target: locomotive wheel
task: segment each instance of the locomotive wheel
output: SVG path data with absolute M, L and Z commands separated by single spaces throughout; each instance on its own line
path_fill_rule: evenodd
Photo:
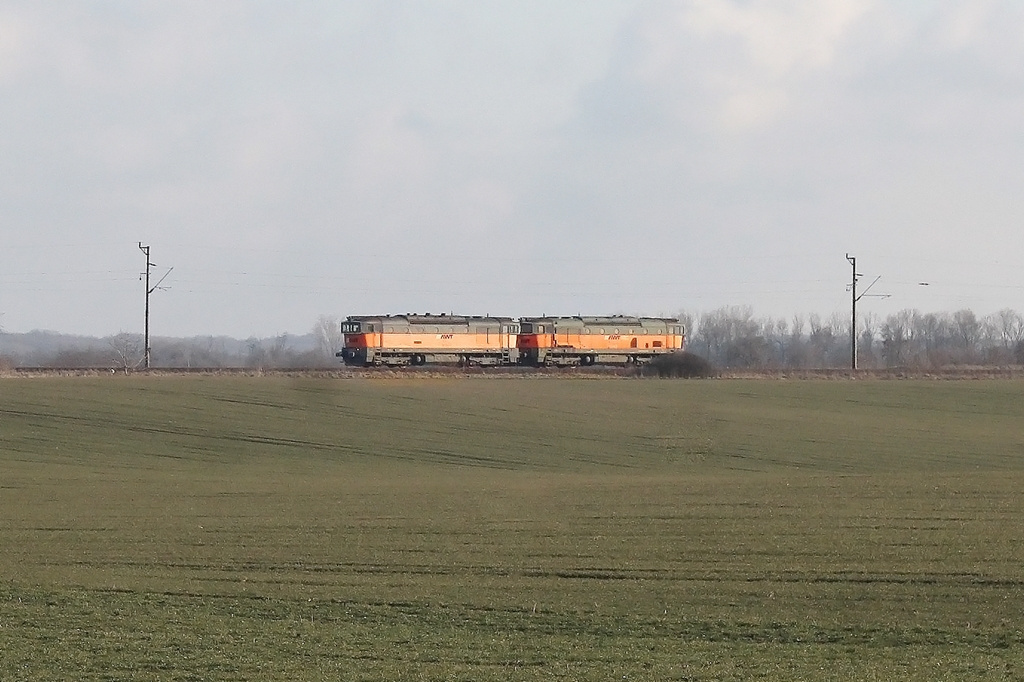
M 421 354 L 415 354 L 411 356 L 410 363 L 415 366 L 421 366 L 425 364 L 426 360 L 425 356 Z
M 595 356 L 590 354 L 585 354 L 580 357 L 580 364 L 583 366 L 592 366 L 595 362 Z

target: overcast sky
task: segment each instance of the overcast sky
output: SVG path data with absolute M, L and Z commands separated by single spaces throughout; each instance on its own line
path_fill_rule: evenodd
M 860 309 L 883 315 L 908 307 L 930 312 L 972 308 L 979 316 L 1007 307 L 1024 310 L 1024 3 L 1013 1 L 699 0 L 674 2 L 513 0 L 305 0 L 278 1 L 7 0 L 0 5 L 0 326 L 10 333 L 37 329 L 103 335 L 143 328 L 145 259 L 137 242 L 151 245 L 155 279 L 172 270 L 151 300 L 154 335 L 306 333 L 321 315 L 454 311 L 467 314 L 697 314 L 726 305 L 750 305 L 758 315 L 848 313 L 851 253 L 871 290 L 892 298 L 863 300 Z

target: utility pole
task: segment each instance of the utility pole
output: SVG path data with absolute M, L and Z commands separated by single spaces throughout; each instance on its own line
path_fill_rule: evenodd
M 150 369 L 150 357 L 149 323 L 150 307 L 149 300 L 152 290 L 150 287 L 150 275 L 151 269 L 154 265 L 150 260 L 150 246 L 144 246 L 139 241 L 139 248 L 145 256 L 146 260 L 146 269 L 144 274 L 145 280 L 145 322 L 144 345 L 144 365 L 145 369 Z
M 856 324 L 857 316 L 856 312 L 857 306 L 857 302 L 866 295 L 868 291 L 879 280 L 881 276 L 876 277 L 868 287 L 858 296 L 857 291 L 857 286 L 858 278 L 863 276 L 857 273 L 856 262 L 856 258 L 847 253 L 846 258 L 851 265 L 852 269 L 852 276 L 850 285 L 852 304 L 851 327 L 851 369 L 858 370 L 857 342 L 857 329 Z M 880 298 L 888 298 L 889 294 L 880 294 L 878 295 L 872 295 Z
M 856 287 L 858 275 L 856 271 L 856 258 L 847 253 L 846 256 L 852 267 L 852 276 L 850 288 L 852 293 L 851 341 L 851 369 L 855 370 L 858 368 L 857 357 L 857 347 L 856 304 L 858 299 L 856 291 Z
M 156 266 L 150 260 L 150 247 L 139 242 L 138 246 L 141 252 L 145 255 L 146 261 L 146 269 L 144 274 L 140 278 L 144 277 L 145 285 L 145 321 L 144 344 L 144 368 L 149 370 L 151 362 L 150 333 L 150 326 L 149 322 L 150 314 L 150 295 L 157 290 L 162 282 L 170 273 L 173 268 L 168 269 L 168 271 L 154 286 L 150 287 L 150 278 L 151 268 Z

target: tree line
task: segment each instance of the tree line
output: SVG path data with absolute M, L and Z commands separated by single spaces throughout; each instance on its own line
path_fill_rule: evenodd
M 908 309 L 883 317 L 870 313 L 857 320 L 858 367 L 869 369 L 903 367 L 929 370 L 953 366 L 993 366 L 1024 365 L 1024 316 L 1009 308 L 981 317 L 966 309 L 954 312 L 926 313 Z M 747 369 L 810 369 L 851 367 L 850 319 L 837 313 L 827 317 L 811 314 L 780 318 L 756 316 L 750 306 L 729 306 L 696 315 L 684 313 L 678 317 L 687 330 L 687 349 L 720 368 Z M 154 367 L 182 368 L 195 367 L 242 367 L 258 369 L 329 368 L 340 366 L 335 354 L 343 345 L 340 316 L 326 315 L 319 318 L 309 333 L 240 340 L 227 337 L 155 338 L 151 340 L 151 362 Z M 103 338 L 70 336 L 47 332 L 8 335 L 0 331 L 0 367 L 26 366 L 104 368 L 127 371 L 140 368 L 144 354 L 142 334 L 124 332 Z
M 1012 309 L 1007 308 L 981 318 L 968 308 L 952 312 L 924 313 L 914 309 L 902 310 L 884 317 L 870 313 L 860 317 L 856 328 L 858 366 L 862 368 L 896 368 L 935 369 L 954 366 L 1003 366 L 1024 364 L 1024 316 Z M 852 363 L 851 319 L 837 313 L 827 317 L 814 314 L 798 315 L 788 318 L 757 317 L 750 306 L 728 306 L 698 315 L 684 313 L 679 316 L 688 330 L 687 348 L 719 367 L 742 369 L 809 369 L 850 367 Z
M 321 316 L 309 333 L 300 335 L 281 334 L 270 337 L 239 339 L 223 336 L 200 336 L 187 338 L 155 337 L 151 339 L 151 366 L 167 368 L 237 368 L 270 369 L 333 368 L 340 364 L 334 353 L 342 348 L 341 319 L 336 316 Z M 73 368 L 100 368 L 129 372 L 143 367 L 145 351 L 143 334 L 122 332 L 103 338 L 69 335 L 46 331 L 35 331 L 21 334 L 5 333 L 0 329 L 0 369 L 18 367 Z

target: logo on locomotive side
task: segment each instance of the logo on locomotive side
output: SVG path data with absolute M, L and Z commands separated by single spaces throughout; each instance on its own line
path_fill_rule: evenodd
M 453 339 L 454 335 L 450 333 L 446 333 L 448 334 L 439 334 L 437 338 L 442 339 Z

